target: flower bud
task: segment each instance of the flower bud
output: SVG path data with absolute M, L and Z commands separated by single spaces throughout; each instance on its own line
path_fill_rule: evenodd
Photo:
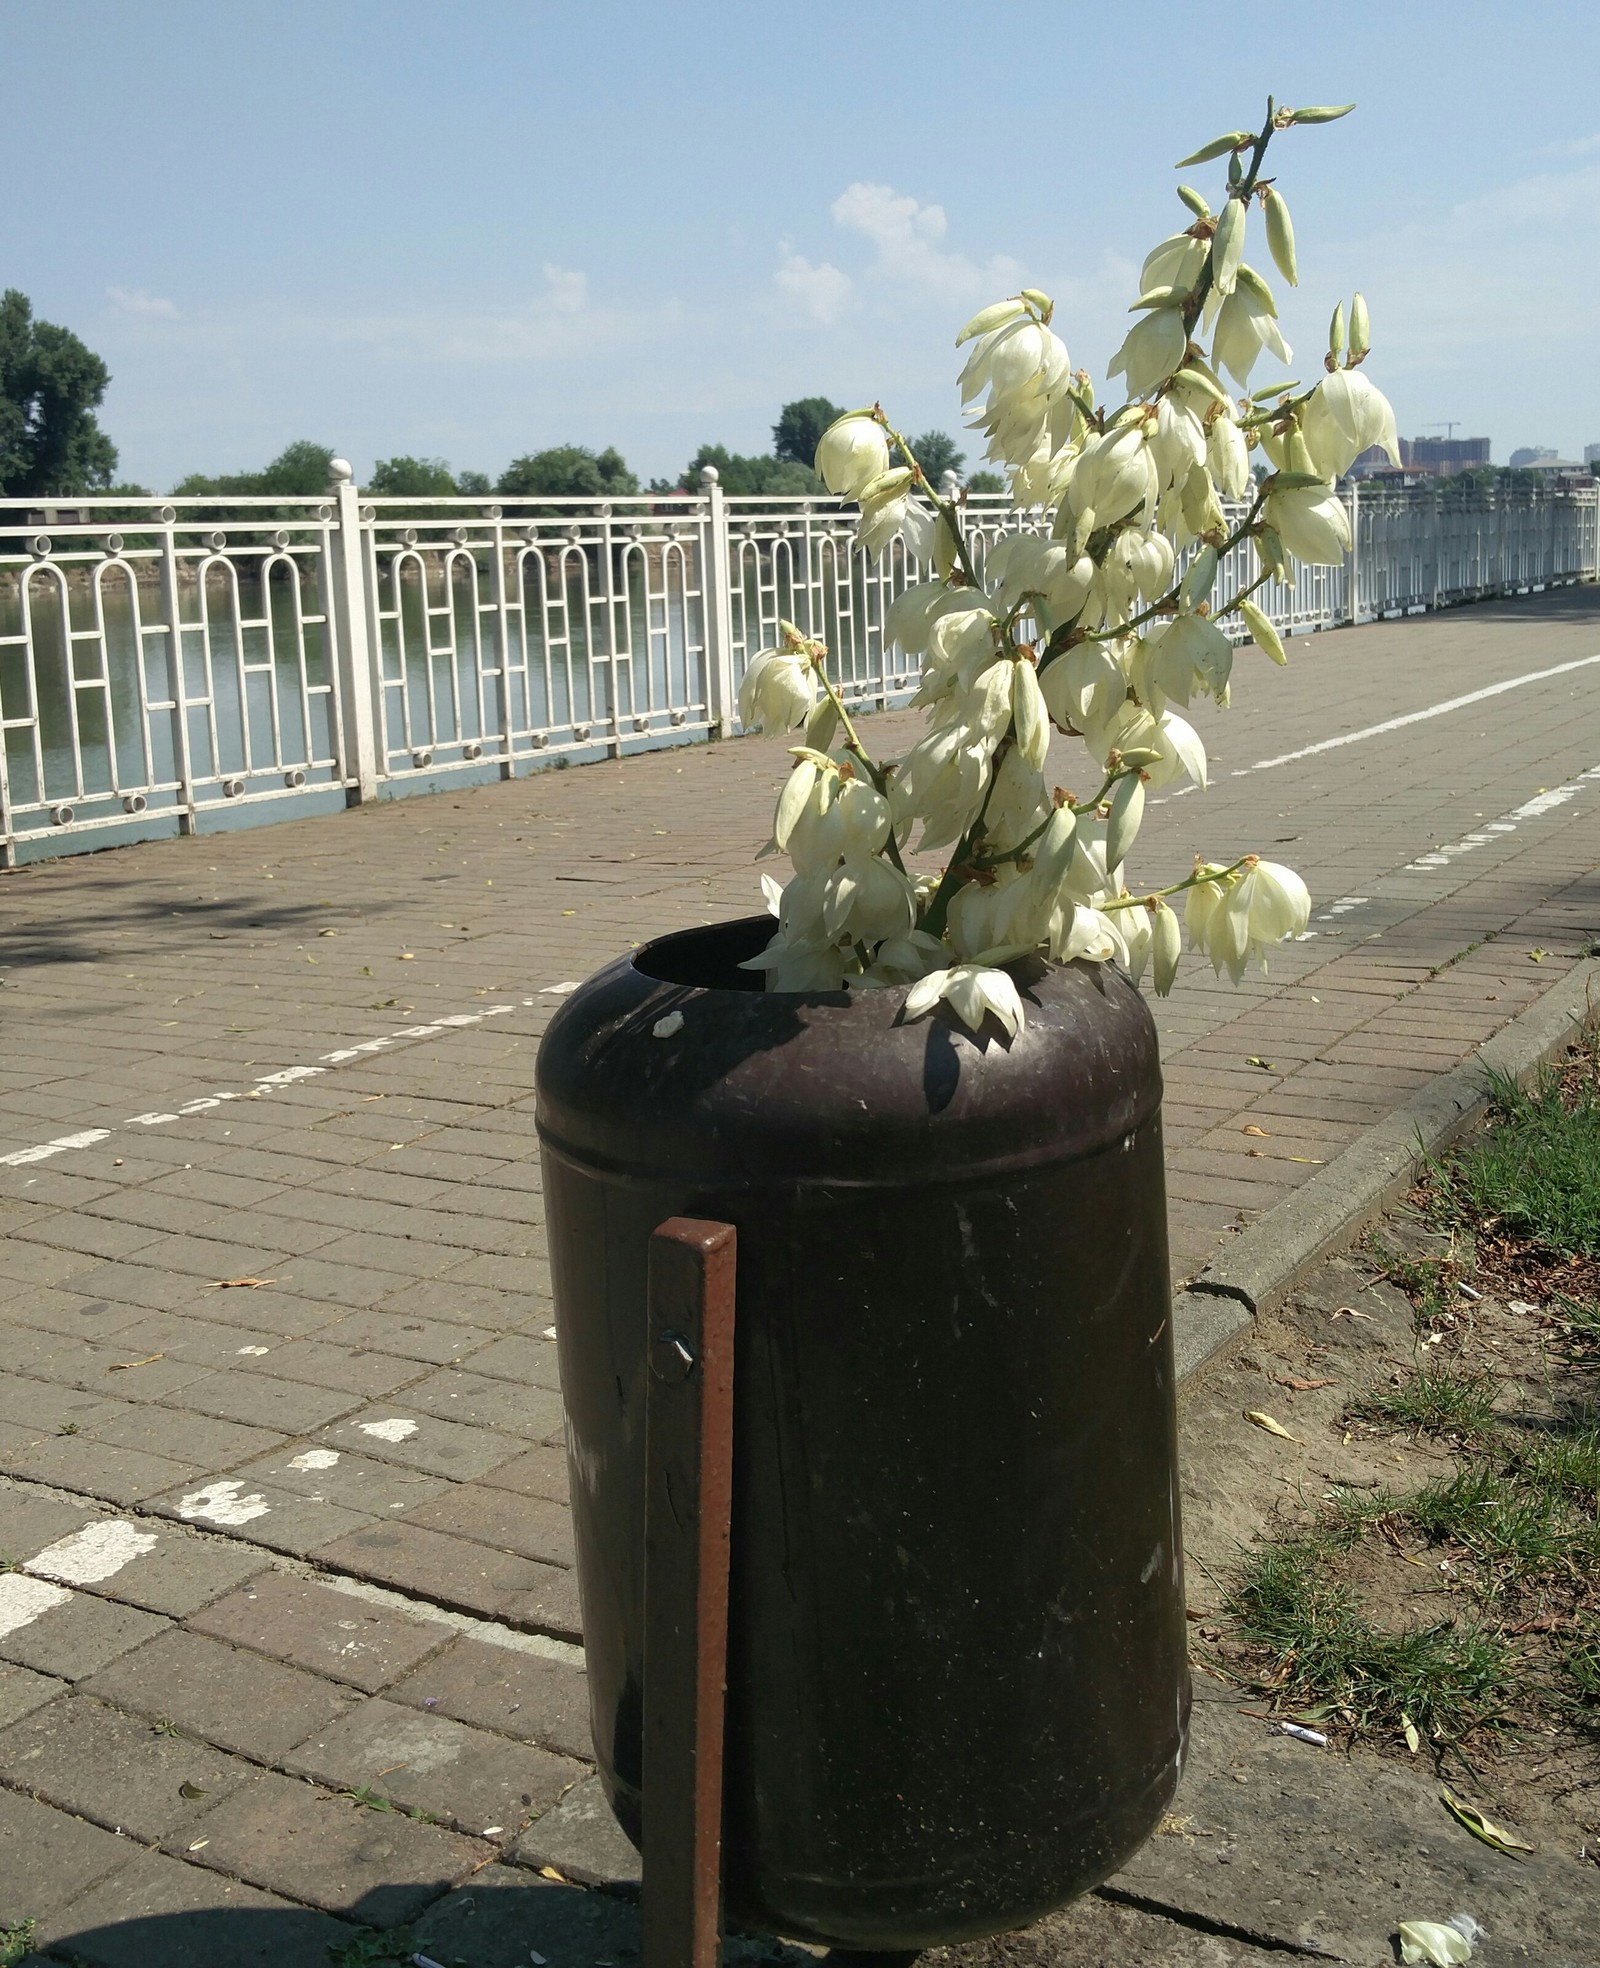
M 1053 314 L 1053 301 L 1050 296 L 1040 290 L 1032 288 L 1023 288 L 1021 292 L 1021 298 L 1033 306 L 1040 314 L 1045 322 L 1049 322 Z
M 1234 131 L 1211 141 L 1189 156 L 1179 161 L 1174 168 L 1180 169 L 1210 161 L 1250 141 L 1251 133 L 1244 131 Z
M 1109 872 L 1122 864 L 1139 830 L 1145 803 L 1145 786 L 1138 772 L 1133 771 L 1118 779 L 1109 799 L 1106 839 L 1106 865 Z
M 861 489 L 886 472 L 889 458 L 888 441 L 881 426 L 871 416 L 847 415 L 830 426 L 818 443 L 813 467 L 832 493 L 846 497 L 856 497 Z
M 1339 302 L 1335 307 L 1329 329 L 1329 356 L 1336 358 L 1343 353 L 1346 345 L 1345 315 L 1343 303 Z
M 1211 208 L 1203 196 L 1196 190 L 1188 186 L 1180 184 L 1177 188 L 1177 193 L 1183 203 L 1198 218 L 1202 220 L 1211 218 Z
M 1263 204 L 1269 249 L 1275 264 L 1289 285 L 1298 286 L 1298 280 L 1294 234 L 1287 204 L 1275 188 L 1269 186 L 1264 193 Z
M 1152 912 L 1152 958 L 1154 987 L 1158 996 L 1168 996 L 1175 979 L 1182 948 L 1182 931 L 1177 915 L 1164 901 L 1158 901 Z
M 1050 742 L 1050 719 L 1034 665 L 1024 657 L 1013 663 L 1011 705 L 1017 748 L 1035 769 L 1042 769 Z
M 1277 630 L 1263 610 L 1250 600 L 1244 600 L 1239 605 L 1241 615 L 1255 644 L 1277 664 L 1286 666 L 1287 660 L 1282 641 Z
M 1367 307 L 1363 295 L 1358 291 L 1353 297 L 1350 318 L 1349 348 L 1352 362 L 1359 362 L 1370 350 L 1370 326 Z
M 1234 291 L 1244 244 L 1246 215 L 1243 201 L 1229 197 L 1218 219 L 1211 249 L 1214 287 L 1219 294 L 1226 296 Z
M 1205 545 L 1200 548 L 1185 574 L 1179 590 L 1179 607 L 1190 612 L 1198 607 L 1210 594 L 1218 569 L 1218 557 L 1215 547 Z
M 825 695 L 820 698 L 806 722 L 804 735 L 808 747 L 825 754 L 831 745 L 838 726 L 838 711 L 834 700 L 831 696 Z
M 1290 113 L 1289 121 L 1294 124 L 1308 125 L 1325 123 L 1337 120 L 1348 114 L 1357 106 L 1353 102 L 1340 106 L 1325 106 L 1297 109 Z
M 969 340 L 988 333 L 1023 315 L 1027 310 L 1021 298 L 1013 298 L 987 306 L 974 315 L 963 328 L 956 339 L 956 346 L 960 346 Z

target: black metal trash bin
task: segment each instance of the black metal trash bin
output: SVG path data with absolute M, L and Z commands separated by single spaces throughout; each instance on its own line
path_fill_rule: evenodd
M 603 1782 L 630 1836 L 639 1831 L 647 1247 L 654 1227 L 675 1213 L 731 1221 L 739 1230 L 735 1465 L 724 1843 L 727 1916 L 741 1924 L 862 1950 L 922 1947 L 1026 1924 L 1100 1882 L 1150 1834 L 1174 1791 L 1183 1759 L 1188 1705 L 1157 1045 L 1144 1000 L 1111 966 L 1014 965 L 1029 1019 L 1017 1041 L 971 1037 L 944 1013 L 903 1025 L 904 992 L 769 994 L 737 962 L 764 946 L 772 925 L 765 917 L 664 937 L 594 976 L 553 1019 L 538 1057 L 539 1117 L 592 1710 Z

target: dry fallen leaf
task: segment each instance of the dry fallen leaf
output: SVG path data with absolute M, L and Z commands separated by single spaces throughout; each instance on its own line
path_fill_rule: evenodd
M 239 1277 L 235 1278 L 212 1281 L 208 1288 L 219 1289 L 248 1288 L 262 1288 L 275 1285 L 277 1280 L 252 1277 Z
M 1441 1791 L 1441 1800 L 1452 1816 L 1478 1839 L 1509 1855 L 1534 1852 L 1535 1847 L 1515 1835 L 1500 1828 L 1474 1808 L 1461 1802 L 1447 1787 Z
M 1324 1158 L 1320 1158 L 1291 1155 L 1285 1158 L 1291 1162 L 1314 1165 L 1324 1165 Z
M 1258 1056 L 1250 1055 L 1247 1059 L 1247 1063 L 1265 1071 L 1276 1071 L 1275 1064 Z
M 1332 1377 L 1304 1378 L 1292 1375 L 1269 1375 L 1269 1378 L 1295 1392 L 1306 1392 L 1334 1385 L 1337 1381 Z
M 1402 1713 L 1401 1720 L 1404 1736 L 1409 1750 L 1412 1755 L 1416 1755 L 1420 1748 L 1420 1735 L 1412 1719 L 1406 1714 Z
M 1244 1134 L 1260 1138 L 1270 1138 L 1270 1132 L 1254 1124 L 1246 1124 L 1241 1130 Z
M 156 1362 L 165 1357 L 164 1352 L 155 1352 L 136 1360 L 119 1363 L 114 1363 L 106 1369 L 107 1372 L 127 1370 Z
M 1283 1439 L 1291 1441 L 1299 1441 L 1274 1418 L 1262 1411 L 1246 1410 L 1245 1417 L 1248 1421 L 1267 1432 Z
M 1350 1306 L 1339 1306 L 1331 1315 L 1334 1319 L 1347 1316 L 1353 1318 L 1371 1321 L 1373 1316 Z

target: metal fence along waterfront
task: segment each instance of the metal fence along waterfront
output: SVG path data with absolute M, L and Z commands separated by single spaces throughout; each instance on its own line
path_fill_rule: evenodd
M 855 548 L 856 513 L 833 499 L 730 497 L 709 473 L 699 495 L 524 500 L 364 498 L 339 460 L 325 498 L 0 500 L 0 862 L 289 813 L 315 800 L 351 803 L 736 731 L 737 684 L 751 655 L 776 641 L 781 618 L 826 641 L 845 701 L 864 710 L 901 702 L 916 686 L 915 666 L 884 643 L 884 610 L 919 570 L 898 541 L 872 567 Z M 1379 491 L 1348 487 L 1354 545 L 1343 567 L 1309 568 L 1258 596 L 1282 631 L 1298 633 L 1596 577 L 1598 486 L 1463 497 L 1429 487 Z M 964 512 L 977 551 L 1020 522 L 1000 497 L 973 495 Z M 1255 575 L 1252 547 L 1231 554 L 1223 592 Z

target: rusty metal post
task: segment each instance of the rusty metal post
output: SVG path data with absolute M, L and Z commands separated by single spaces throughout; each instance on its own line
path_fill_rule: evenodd
M 717 1968 L 720 1956 L 722 1791 L 732 1467 L 735 1229 L 725 1224 L 675 1216 L 655 1230 L 649 1251 L 643 1737 L 643 1968 Z

